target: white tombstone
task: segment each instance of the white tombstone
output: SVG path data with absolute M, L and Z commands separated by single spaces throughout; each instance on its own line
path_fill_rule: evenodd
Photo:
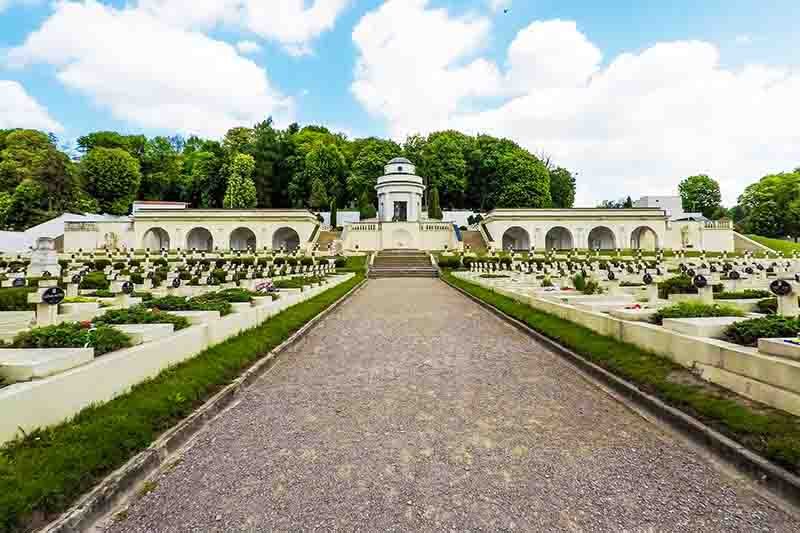
M 31 260 L 27 270 L 27 277 L 40 277 L 46 272 L 53 276 L 60 276 L 61 272 L 61 268 L 58 262 L 58 256 L 55 247 L 55 240 L 49 237 L 38 237 L 35 247 L 31 255 Z

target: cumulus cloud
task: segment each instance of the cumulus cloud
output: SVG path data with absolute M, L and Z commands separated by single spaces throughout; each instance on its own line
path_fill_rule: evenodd
M 250 54 L 257 53 L 261 51 L 261 46 L 257 43 L 253 41 L 247 40 L 239 41 L 236 46 L 239 51 L 243 54 Z
M 433 129 L 446 126 L 451 117 L 471 99 L 490 96 L 497 93 L 501 85 L 500 75 L 495 65 L 484 59 L 472 59 L 488 39 L 490 25 L 488 19 L 477 16 L 454 18 L 444 9 L 428 9 L 428 0 L 389 0 L 376 10 L 365 15 L 353 30 L 353 39 L 360 54 L 351 91 L 360 102 L 373 114 L 387 118 L 394 135 L 398 136 L 417 129 Z
M 350 4 L 350 0 L 280 0 L 139 0 L 138 7 L 173 25 L 189 28 L 207 29 L 219 25 L 235 26 L 249 31 L 263 38 L 279 42 L 291 55 L 301 55 L 310 53 L 313 40 L 333 27 L 337 18 Z
M 731 204 L 746 185 L 767 173 L 800 166 L 800 129 L 800 107 L 795 104 L 800 91 L 800 74 L 790 69 L 752 65 L 733 70 L 721 66 L 718 47 L 701 41 L 662 42 L 637 52 L 619 54 L 602 66 L 600 50 L 570 21 L 537 21 L 522 29 L 510 44 L 503 70 L 474 54 L 491 29 L 479 19 L 468 22 L 441 9 L 431 9 L 424 0 L 415 0 L 403 11 L 398 11 L 396 0 L 390 0 L 363 18 L 352 35 L 360 54 L 352 90 L 358 100 L 375 116 L 386 119 L 395 137 L 449 127 L 510 137 L 535 152 L 549 153 L 558 163 L 578 172 L 578 201 L 592 206 L 602 199 L 649 194 L 675 194 L 681 177 L 706 172 L 720 180 L 725 201 Z M 362 24 L 390 9 L 403 17 L 380 17 L 387 38 L 365 38 Z M 435 31 L 408 32 L 404 24 L 414 20 L 436 20 Z M 484 76 L 473 73 L 465 79 L 453 74 L 480 64 Z M 471 39 L 465 39 L 460 29 L 463 24 L 478 25 Z M 439 59 L 416 64 L 417 53 Z M 391 59 L 394 71 L 377 63 Z M 475 102 L 474 96 L 494 99 Z
M 50 132 L 59 132 L 63 130 L 62 126 L 49 115 L 48 111 L 26 92 L 22 85 L 15 81 L 5 80 L 0 80 L 0 129 L 17 128 L 27 128 L 38 129 Z
M 88 95 L 99 105 L 109 109 L 114 116 L 140 126 L 219 136 L 232 126 L 248 125 L 269 115 L 289 119 L 293 102 L 273 88 L 264 69 L 240 55 L 230 44 L 212 39 L 201 33 L 168 25 L 142 9 L 117 9 L 89 0 L 82 2 L 63 2 L 56 4 L 53 14 L 18 47 L 9 51 L 11 65 L 46 63 L 56 67 L 58 79 L 66 86 Z

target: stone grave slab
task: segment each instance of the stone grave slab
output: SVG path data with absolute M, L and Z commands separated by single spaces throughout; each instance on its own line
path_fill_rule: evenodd
M 10 382 L 25 381 L 38 378 L 42 378 L 62 372 L 89 362 L 94 358 L 94 348 L 43 348 L 21 349 L 0 349 L 0 374 Z
M 765 354 L 797 361 L 800 361 L 800 339 L 796 338 L 761 338 L 758 342 L 758 347 L 759 351 Z
M 174 325 L 170 323 L 164 323 L 162 324 L 157 323 L 153 324 L 133 324 L 113 325 L 113 327 L 129 335 L 134 345 L 150 342 L 164 338 L 170 335 L 174 332 Z
M 663 327 L 669 330 L 686 335 L 700 337 L 721 338 L 726 327 L 737 322 L 747 320 L 751 317 L 704 317 L 700 318 L 686 318 L 664 319 Z

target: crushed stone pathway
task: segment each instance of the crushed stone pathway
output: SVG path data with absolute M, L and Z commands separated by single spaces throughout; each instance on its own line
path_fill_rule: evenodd
M 106 528 L 110 532 L 263 531 L 634 531 L 713 532 L 800 531 L 799 521 L 750 489 L 745 481 L 724 474 L 686 445 L 624 407 L 582 378 L 566 361 L 435 279 L 374 279 L 282 356 L 282 360 L 241 395 L 242 400 L 209 424 L 189 449 L 157 478 L 149 493 L 140 496 Z

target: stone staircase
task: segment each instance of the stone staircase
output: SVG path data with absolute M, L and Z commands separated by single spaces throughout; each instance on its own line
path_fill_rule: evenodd
M 317 242 L 320 251 L 327 251 L 329 244 L 341 238 L 340 232 L 332 231 L 321 231 Z
M 379 252 L 370 268 L 369 275 L 370 278 L 376 278 L 423 277 L 432 278 L 439 277 L 438 269 L 431 264 L 430 257 L 428 253 L 416 250 L 406 250 L 384 250 Z

